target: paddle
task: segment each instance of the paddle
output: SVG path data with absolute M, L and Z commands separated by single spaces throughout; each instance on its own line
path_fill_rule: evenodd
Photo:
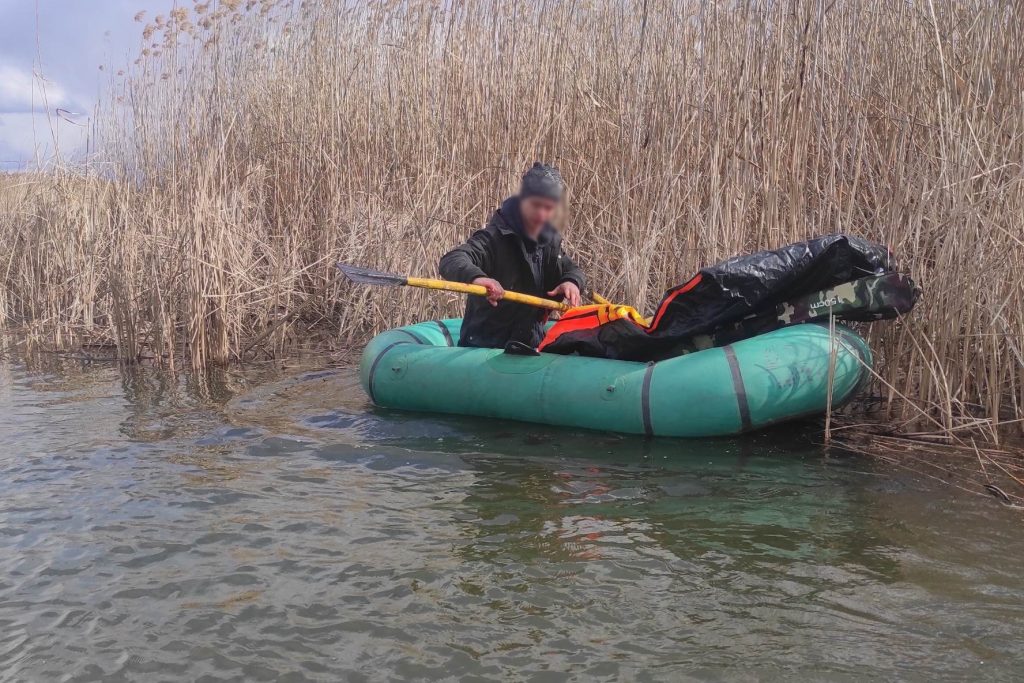
M 482 296 L 488 296 L 488 290 L 482 286 L 436 279 L 408 277 L 350 265 L 338 262 L 337 267 L 348 279 L 354 283 L 378 286 L 409 286 L 430 289 L 456 292 Z M 566 304 L 526 294 L 506 291 L 501 299 L 531 306 L 564 312 L 571 308 Z

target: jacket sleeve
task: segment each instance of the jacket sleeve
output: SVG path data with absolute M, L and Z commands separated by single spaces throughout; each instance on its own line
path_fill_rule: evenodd
M 585 290 L 587 283 L 584 273 L 569 255 L 565 253 L 564 249 L 559 245 L 558 253 L 556 257 L 557 261 L 558 284 L 568 281 L 572 282 L 577 285 L 581 292 Z
M 478 230 L 463 244 L 450 251 L 441 258 L 439 265 L 439 270 L 442 277 L 448 280 L 466 283 L 470 283 L 475 279 L 481 277 L 488 277 L 488 272 L 492 270 L 494 255 L 493 237 L 484 230 Z

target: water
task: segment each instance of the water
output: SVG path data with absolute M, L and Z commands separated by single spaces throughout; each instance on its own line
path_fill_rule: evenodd
M 402 415 L 369 409 L 349 369 L 297 373 L 298 368 L 249 368 L 199 378 L 54 361 L 35 366 L 0 358 L 0 681 L 241 680 L 711 680 L 1018 679 L 1024 668 L 1024 577 L 1021 514 L 865 459 L 824 452 L 814 444 L 814 427 L 790 428 L 743 440 L 655 441 L 477 420 Z

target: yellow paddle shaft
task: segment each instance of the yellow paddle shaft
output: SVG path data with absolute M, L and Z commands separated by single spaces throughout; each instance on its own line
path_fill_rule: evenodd
M 481 296 L 488 296 L 488 290 L 482 286 L 443 280 L 409 277 L 406 282 L 407 285 L 422 288 L 457 292 Z M 531 306 L 560 311 L 567 311 L 570 307 L 563 303 L 530 295 L 509 291 L 505 291 L 501 299 Z

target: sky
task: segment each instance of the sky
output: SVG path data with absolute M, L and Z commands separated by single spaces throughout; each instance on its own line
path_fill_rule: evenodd
M 32 167 L 38 159 L 44 163 L 55 155 L 54 137 L 61 156 L 72 159 L 83 154 L 88 124 L 101 84 L 108 76 L 98 70 L 101 64 L 119 68 L 131 62 L 137 53 L 143 25 L 134 21 L 134 16 L 143 9 L 150 18 L 175 6 L 175 0 L 0 0 L 0 170 L 17 170 Z

